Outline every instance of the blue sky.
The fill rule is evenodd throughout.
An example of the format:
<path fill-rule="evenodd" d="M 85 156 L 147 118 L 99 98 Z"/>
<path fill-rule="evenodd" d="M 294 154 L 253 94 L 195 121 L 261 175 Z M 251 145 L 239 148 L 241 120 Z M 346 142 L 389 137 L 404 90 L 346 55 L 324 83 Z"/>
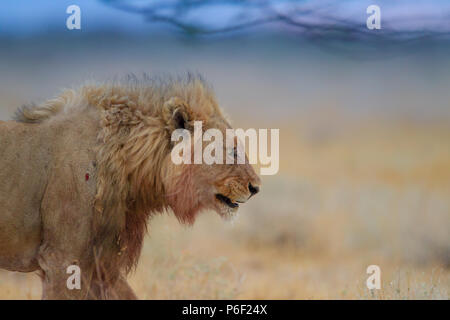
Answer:
<path fill-rule="evenodd" d="M 82 13 L 82 32 L 108 31 L 136 33 L 143 33 L 168 27 L 163 25 L 156 25 L 145 22 L 141 16 L 112 8 L 97 0 L 15 0 L 13 1 L 2 1 L 0 8 L 0 35 L 19 36 L 28 36 L 41 33 L 65 31 L 65 22 L 67 17 L 66 8 L 73 4 L 80 6 Z M 381 7 L 382 17 L 382 22 L 388 22 L 392 26 L 398 28 L 415 28 L 440 31 L 450 31 L 450 0 L 386 0 L 382 1 L 350 0 L 329 0 L 303 1 L 278 1 L 278 6 L 299 4 L 314 6 L 324 3 L 332 3 L 333 5 L 327 13 L 337 17 L 343 17 L 363 23 L 367 16 L 364 9 L 371 4 L 377 4 Z M 221 6 L 198 12 L 194 18 L 202 17 L 204 23 L 220 25 L 235 12 L 232 7 Z M 260 13 L 255 12 L 256 17 Z"/>

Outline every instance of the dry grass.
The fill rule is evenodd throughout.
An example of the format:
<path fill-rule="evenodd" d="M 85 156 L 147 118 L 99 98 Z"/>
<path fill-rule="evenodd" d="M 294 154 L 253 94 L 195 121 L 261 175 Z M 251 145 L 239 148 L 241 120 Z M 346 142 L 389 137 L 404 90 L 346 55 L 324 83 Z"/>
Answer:
<path fill-rule="evenodd" d="M 416 299 L 449 299 L 450 284 L 450 127 L 447 122 L 425 124 L 401 121 L 374 120 L 370 122 L 351 121 L 329 124 L 311 119 L 295 125 L 283 124 L 281 131 L 281 166 L 279 176 L 263 178 L 262 193 L 243 207 L 239 219 L 232 225 L 223 223 L 214 213 L 203 214 L 193 228 L 182 227 L 171 216 L 158 216 L 152 222 L 138 269 L 131 277 L 131 284 L 142 299 Z M 36 276 L 0 272 L 0 299 L 35 299 L 40 297 L 40 284 Z M 365 287 L 367 265 L 378 264 L 382 272 L 382 289 L 371 291 Z"/>

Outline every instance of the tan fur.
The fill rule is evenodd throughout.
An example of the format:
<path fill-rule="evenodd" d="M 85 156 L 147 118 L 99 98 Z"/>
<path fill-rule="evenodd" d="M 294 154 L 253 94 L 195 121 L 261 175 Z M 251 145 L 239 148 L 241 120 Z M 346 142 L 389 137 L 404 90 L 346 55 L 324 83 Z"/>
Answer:
<path fill-rule="evenodd" d="M 3 154 L 0 171 L 0 268 L 25 272 L 40 270 L 43 281 L 43 297 L 51 299 L 91 299 L 136 298 L 131 289 L 126 283 L 125 277 L 137 264 L 148 220 L 151 215 L 171 209 L 181 222 L 192 223 L 198 212 L 204 209 L 212 209 L 225 216 L 232 212 L 214 197 L 219 192 L 234 200 L 249 197 L 248 184 L 259 185 L 259 180 L 250 165 L 174 165 L 169 158 L 172 145 L 169 137 L 180 119 L 184 119 L 186 128 L 191 128 L 195 120 L 204 121 L 204 129 L 217 128 L 223 131 L 230 126 L 218 106 L 212 91 L 200 77 L 189 76 L 184 78 L 160 80 L 130 81 L 123 83 L 84 86 L 77 90 L 67 90 L 57 97 L 38 106 L 21 108 L 16 115 L 17 122 L 0 122 L 0 146 Z M 82 271 L 82 290 L 68 290 L 66 286 L 66 267 L 72 264 L 79 265 Z"/>

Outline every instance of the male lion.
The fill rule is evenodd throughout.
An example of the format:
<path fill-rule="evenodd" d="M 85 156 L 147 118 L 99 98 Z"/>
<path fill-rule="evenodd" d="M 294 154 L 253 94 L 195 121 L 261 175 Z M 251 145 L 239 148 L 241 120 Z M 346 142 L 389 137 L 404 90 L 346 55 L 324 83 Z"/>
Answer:
<path fill-rule="evenodd" d="M 178 128 L 192 130 L 194 121 L 203 121 L 203 129 L 216 128 L 224 132 L 230 126 L 218 106 L 211 89 L 200 76 L 189 76 L 177 79 L 132 81 L 122 83 L 84 86 L 76 90 L 67 90 L 57 97 L 37 106 L 22 107 L 17 113 L 15 121 L 0 122 L 0 268 L 24 272 L 38 271 L 42 278 L 44 299 L 136 299 L 124 276 L 137 265 L 149 217 L 170 208 L 181 222 L 191 224 L 200 210 L 213 209 L 225 218 L 233 215 L 238 210 L 238 203 L 244 202 L 259 190 L 260 180 L 249 164 L 187 164 L 175 165 L 171 160 L 171 133 Z M 81 289 L 67 289 L 67 267 L 75 264 L 81 269 Z"/>

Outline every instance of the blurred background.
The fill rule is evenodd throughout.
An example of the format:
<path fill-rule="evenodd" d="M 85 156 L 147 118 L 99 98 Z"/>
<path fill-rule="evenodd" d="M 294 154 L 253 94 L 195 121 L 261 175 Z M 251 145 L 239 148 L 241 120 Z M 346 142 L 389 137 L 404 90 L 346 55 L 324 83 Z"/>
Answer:
<path fill-rule="evenodd" d="M 0 120 L 10 119 L 16 108 L 31 101 L 40 102 L 57 94 L 61 89 L 79 85 L 88 80 L 106 80 L 132 73 L 176 74 L 192 71 L 201 72 L 214 87 L 221 105 L 237 128 L 280 128 L 280 170 L 276 176 L 262 176 L 262 192 L 240 209 L 240 216 L 233 224 L 225 223 L 213 212 L 203 213 L 193 227 L 180 226 L 172 215 L 155 217 L 151 222 L 139 266 L 131 277 L 131 284 L 141 299 L 449 299 L 450 286 L 450 3 L 446 1 L 252 1 L 239 0 L 131 1 L 31 1 L 17 0 L 0 4 Z M 39 299 L 41 292 L 40 281 L 36 275 L 0 271 L 0 299 Z M 368 290 L 366 268 L 373 263 L 381 268 L 382 290 Z M 366 28 L 367 6 L 377 4 L 381 10 L 381 31 Z M 81 8 L 81 29 L 68 30 L 66 8 L 74 4 Z"/>

